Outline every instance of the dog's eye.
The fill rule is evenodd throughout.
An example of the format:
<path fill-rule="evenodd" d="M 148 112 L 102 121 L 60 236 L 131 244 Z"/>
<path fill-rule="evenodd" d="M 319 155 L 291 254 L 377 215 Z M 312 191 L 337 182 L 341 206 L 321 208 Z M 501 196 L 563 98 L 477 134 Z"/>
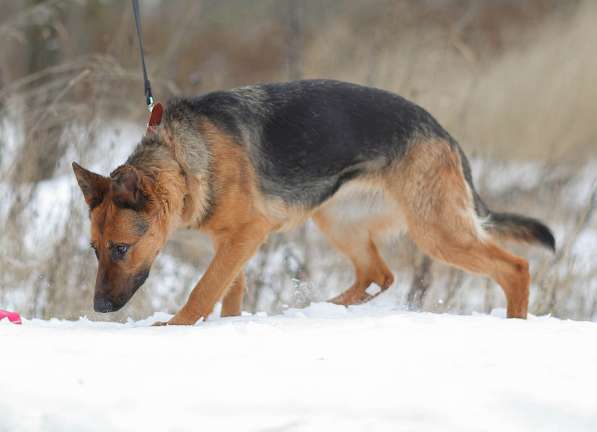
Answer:
<path fill-rule="evenodd" d="M 112 248 L 112 259 L 115 260 L 120 260 L 124 258 L 127 252 L 129 247 L 128 245 L 121 244 L 119 245 L 114 245 Z"/>
<path fill-rule="evenodd" d="M 96 247 L 92 242 L 90 245 L 90 246 L 93 250 L 97 259 L 99 259 L 99 255 L 98 251 Z"/>

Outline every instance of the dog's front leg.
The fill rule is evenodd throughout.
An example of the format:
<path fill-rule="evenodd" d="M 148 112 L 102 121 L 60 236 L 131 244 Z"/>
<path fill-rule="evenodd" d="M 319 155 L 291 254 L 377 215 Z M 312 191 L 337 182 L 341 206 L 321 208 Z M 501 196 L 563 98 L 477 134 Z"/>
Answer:
<path fill-rule="evenodd" d="M 167 324 L 172 325 L 193 325 L 200 319 L 208 316 L 212 311 L 216 302 L 222 298 L 227 289 L 235 280 L 247 262 L 266 238 L 269 231 L 263 224 L 256 223 L 247 225 L 241 229 L 214 236 L 216 253 L 205 274 L 192 291 L 187 302 L 181 309 Z"/>
<path fill-rule="evenodd" d="M 228 289 L 223 298 L 222 305 L 221 316 L 226 317 L 239 316 L 241 313 L 242 305 L 246 283 L 245 279 L 244 270 L 241 270 L 237 277 Z"/>

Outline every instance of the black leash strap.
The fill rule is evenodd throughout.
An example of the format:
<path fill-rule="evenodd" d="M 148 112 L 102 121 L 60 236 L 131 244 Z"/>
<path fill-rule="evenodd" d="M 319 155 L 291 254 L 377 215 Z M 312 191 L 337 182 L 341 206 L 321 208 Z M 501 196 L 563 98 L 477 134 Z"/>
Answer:
<path fill-rule="evenodd" d="M 150 81 L 149 81 L 145 62 L 144 53 L 143 41 L 142 36 L 140 15 L 139 4 L 138 0 L 132 0 L 133 9 L 135 22 L 139 43 L 143 74 L 144 84 L 144 92 L 146 99 L 146 103 L 149 111 L 151 112 L 154 104 Z"/>

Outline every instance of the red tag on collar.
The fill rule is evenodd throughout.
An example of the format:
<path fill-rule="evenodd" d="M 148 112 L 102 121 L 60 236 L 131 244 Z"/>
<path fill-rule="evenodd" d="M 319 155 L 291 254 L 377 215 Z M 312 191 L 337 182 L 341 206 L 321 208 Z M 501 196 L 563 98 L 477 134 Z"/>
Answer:
<path fill-rule="evenodd" d="M 156 103 L 152 109 L 150 117 L 147 128 L 147 134 L 152 133 L 157 133 L 157 128 L 160 124 L 162 119 L 163 109 L 162 105 L 160 103 Z"/>

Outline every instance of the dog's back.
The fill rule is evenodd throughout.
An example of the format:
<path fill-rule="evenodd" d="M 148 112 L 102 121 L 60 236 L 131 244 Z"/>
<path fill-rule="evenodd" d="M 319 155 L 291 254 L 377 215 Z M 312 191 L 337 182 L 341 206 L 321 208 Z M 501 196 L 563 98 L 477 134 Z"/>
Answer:
<path fill-rule="evenodd" d="M 258 173 L 262 190 L 265 194 L 277 196 L 290 204 L 316 206 L 331 196 L 348 180 L 387 168 L 404 154 L 409 144 L 417 138 L 440 138 L 451 141 L 447 133 L 428 112 L 404 98 L 386 91 L 343 82 L 327 80 L 305 80 L 285 83 L 267 84 L 211 93 L 195 98 L 174 100 L 166 109 L 169 115 L 183 115 L 204 116 L 233 135 L 246 149 Z"/>

